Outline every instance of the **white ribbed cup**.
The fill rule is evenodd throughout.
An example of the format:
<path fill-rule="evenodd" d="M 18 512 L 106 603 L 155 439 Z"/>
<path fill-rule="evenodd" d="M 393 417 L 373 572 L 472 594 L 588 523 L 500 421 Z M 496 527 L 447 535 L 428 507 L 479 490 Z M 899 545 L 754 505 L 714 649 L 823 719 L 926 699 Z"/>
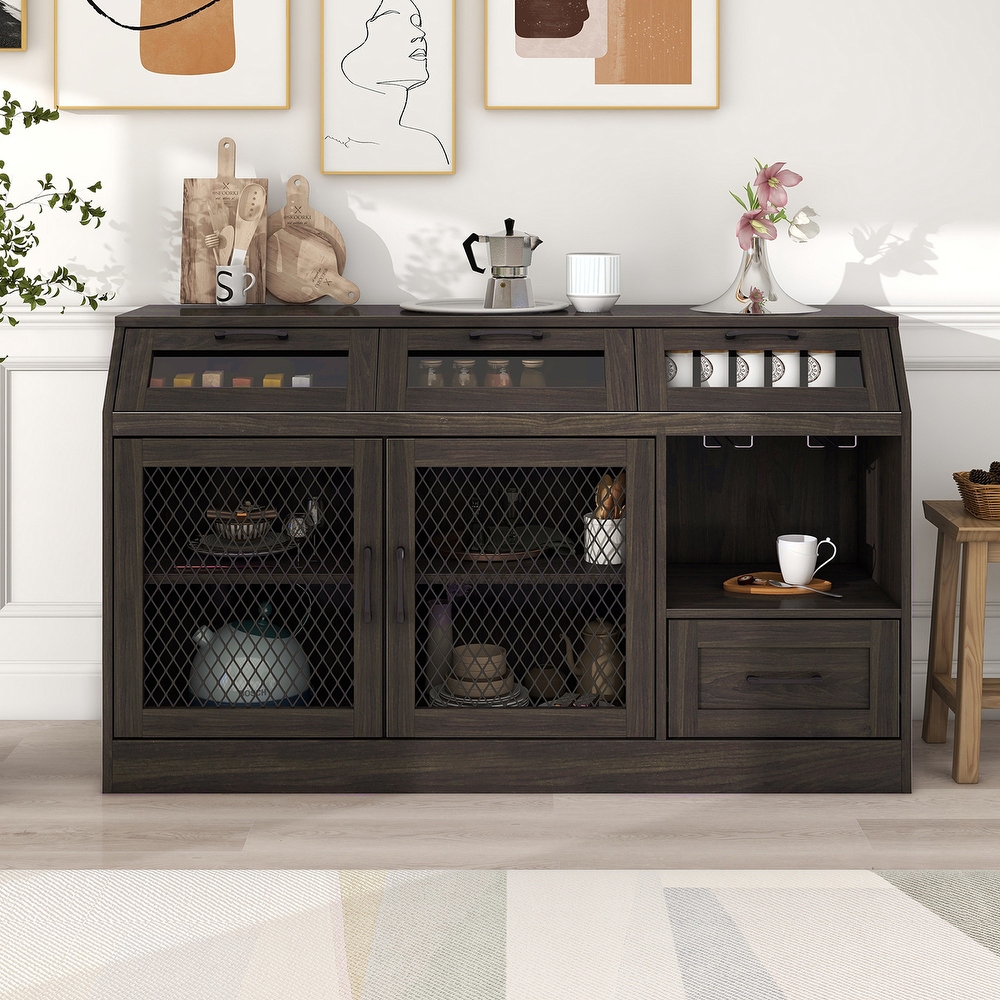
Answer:
<path fill-rule="evenodd" d="M 620 295 L 620 255 L 601 253 L 569 253 L 567 257 L 567 293 L 582 295 Z"/>
<path fill-rule="evenodd" d="M 601 312 L 610 309 L 620 296 L 620 255 L 601 253 L 567 253 L 567 296 L 579 312 Z"/>

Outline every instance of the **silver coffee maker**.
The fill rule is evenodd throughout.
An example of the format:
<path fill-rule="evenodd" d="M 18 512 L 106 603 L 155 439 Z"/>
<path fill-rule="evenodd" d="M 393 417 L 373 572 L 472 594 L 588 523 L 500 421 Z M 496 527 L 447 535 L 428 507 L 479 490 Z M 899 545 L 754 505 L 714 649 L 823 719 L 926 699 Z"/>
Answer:
<path fill-rule="evenodd" d="M 483 308 L 528 308 L 535 304 L 530 280 L 527 276 L 527 269 L 530 264 L 532 253 L 543 241 L 536 236 L 514 231 L 514 219 L 508 218 L 505 222 L 505 231 L 487 235 L 471 234 L 463 244 L 472 269 L 479 273 L 485 273 L 485 268 L 478 266 L 471 244 L 478 242 L 489 244 L 491 276 L 488 280 Z"/>

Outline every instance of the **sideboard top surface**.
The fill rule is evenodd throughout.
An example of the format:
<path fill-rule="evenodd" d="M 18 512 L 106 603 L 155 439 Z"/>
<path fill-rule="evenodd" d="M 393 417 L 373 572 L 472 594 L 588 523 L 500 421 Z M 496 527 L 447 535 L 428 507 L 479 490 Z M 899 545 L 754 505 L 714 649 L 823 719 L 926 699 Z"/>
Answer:
<path fill-rule="evenodd" d="M 316 305 L 295 306 L 276 304 L 229 308 L 206 305 L 146 305 L 116 316 L 117 328 L 236 326 L 259 328 L 287 324 L 301 327 L 442 329 L 451 328 L 530 327 L 587 329 L 652 327 L 693 329 L 726 326 L 761 329 L 869 326 L 897 328 L 897 316 L 872 307 L 857 305 L 827 305 L 812 313 L 789 315 L 731 315 L 697 312 L 687 305 L 617 305 L 606 313 L 581 313 L 572 308 L 551 313 L 509 314 L 494 316 L 483 314 L 429 314 L 407 311 L 395 305 L 366 305 L 352 306 Z"/>

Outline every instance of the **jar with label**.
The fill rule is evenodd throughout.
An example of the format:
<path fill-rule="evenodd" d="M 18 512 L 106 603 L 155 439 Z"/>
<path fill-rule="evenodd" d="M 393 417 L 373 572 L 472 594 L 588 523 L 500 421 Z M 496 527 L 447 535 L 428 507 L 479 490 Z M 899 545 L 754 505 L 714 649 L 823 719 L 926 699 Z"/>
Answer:
<path fill-rule="evenodd" d="M 526 358 L 521 361 L 522 367 L 522 371 L 520 379 L 520 387 L 541 388 L 546 386 L 546 379 L 543 371 L 544 359 L 530 359 Z"/>
<path fill-rule="evenodd" d="M 488 373 L 485 378 L 484 385 L 488 387 L 511 387 L 513 384 L 512 379 L 509 373 L 509 359 L 488 359 Z"/>
<path fill-rule="evenodd" d="M 452 380 L 452 385 L 456 387 L 478 387 L 478 381 L 475 370 L 476 359 L 454 359 L 452 363 L 454 370 L 454 374 Z"/>
<path fill-rule="evenodd" d="M 445 383 L 444 378 L 440 370 L 443 364 L 443 359 L 425 359 L 420 359 L 420 366 L 421 372 L 419 385 L 430 387 L 443 387 Z"/>

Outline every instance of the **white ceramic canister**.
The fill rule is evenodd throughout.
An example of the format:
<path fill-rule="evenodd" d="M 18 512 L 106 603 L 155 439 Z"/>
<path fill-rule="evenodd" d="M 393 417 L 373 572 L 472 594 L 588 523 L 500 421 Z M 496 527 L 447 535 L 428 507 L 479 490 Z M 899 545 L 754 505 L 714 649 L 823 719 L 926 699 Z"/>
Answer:
<path fill-rule="evenodd" d="M 729 351 L 710 351 L 701 353 L 701 384 L 705 387 L 729 387 Z"/>
<path fill-rule="evenodd" d="M 738 352 L 736 370 L 736 385 L 743 388 L 756 387 L 765 387 L 765 367 L 764 363 L 765 355 L 763 350 L 747 350 Z"/>
<path fill-rule="evenodd" d="M 774 351 L 772 355 L 772 378 L 771 383 L 772 387 L 800 387 L 800 353 L 796 351 Z"/>
<path fill-rule="evenodd" d="M 666 358 L 667 376 L 666 381 L 671 388 L 692 387 L 694 383 L 693 351 L 667 352 Z"/>
<path fill-rule="evenodd" d="M 827 351 L 817 351 L 809 351 L 807 366 L 809 387 L 835 387 L 837 383 L 836 374 L 836 352 L 831 350 Z"/>

